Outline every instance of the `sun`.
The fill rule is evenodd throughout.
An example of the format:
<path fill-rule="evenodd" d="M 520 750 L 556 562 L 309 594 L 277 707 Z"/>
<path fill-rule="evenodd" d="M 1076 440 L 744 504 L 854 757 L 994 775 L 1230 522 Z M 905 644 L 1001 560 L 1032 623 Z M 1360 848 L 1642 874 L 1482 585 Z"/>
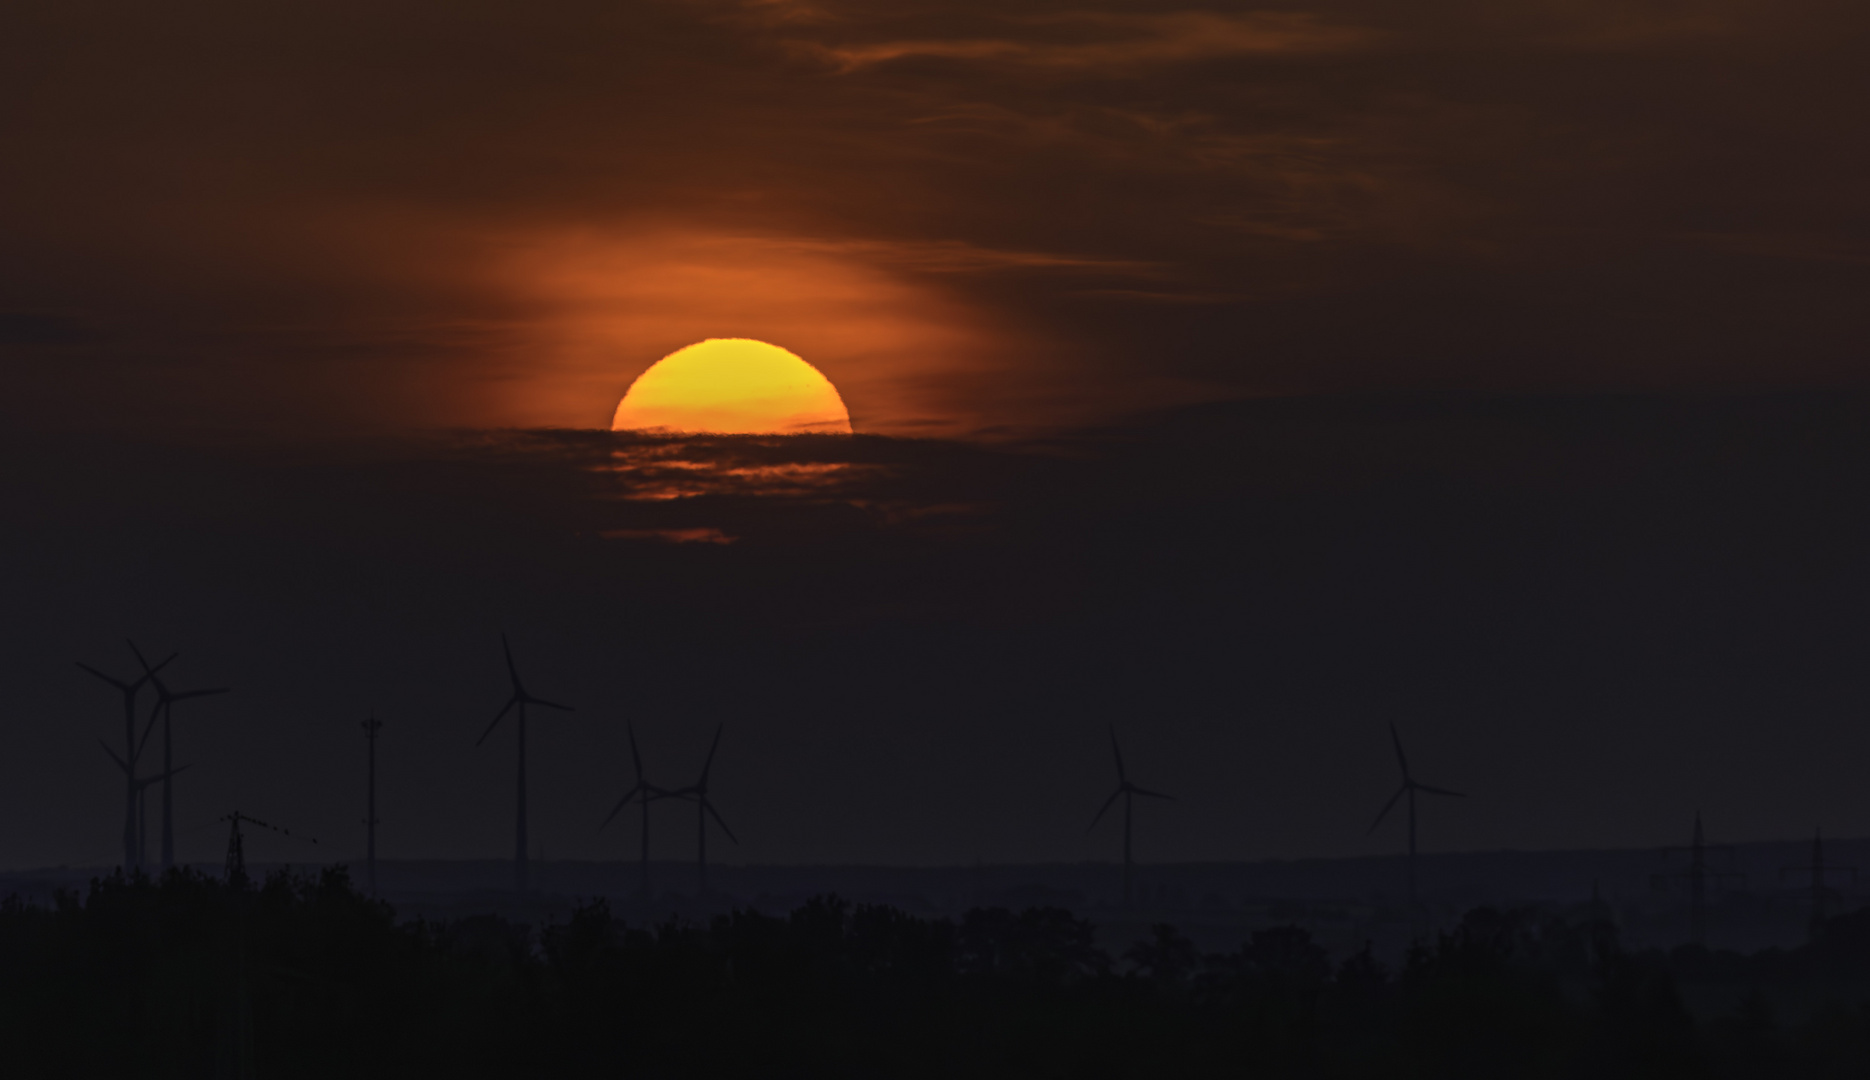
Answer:
<path fill-rule="evenodd" d="M 812 365 L 786 349 L 753 339 L 710 339 L 682 348 L 658 361 L 633 382 L 615 412 L 611 429 L 669 434 L 852 434 L 849 414 L 834 385 Z"/>

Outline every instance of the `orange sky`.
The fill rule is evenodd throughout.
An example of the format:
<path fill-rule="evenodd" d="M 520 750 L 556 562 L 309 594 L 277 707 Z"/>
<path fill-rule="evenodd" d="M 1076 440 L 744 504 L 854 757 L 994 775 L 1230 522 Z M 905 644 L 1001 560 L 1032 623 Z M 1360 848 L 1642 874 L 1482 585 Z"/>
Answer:
<path fill-rule="evenodd" d="M 601 426 L 634 375 L 668 351 L 708 336 L 758 336 L 807 356 L 843 390 L 859 430 L 942 435 L 1104 422 L 1139 409 L 1215 398 L 1394 388 L 1560 389 L 1860 384 L 1870 228 L 1860 202 L 1869 151 L 1850 136 L 1870 97 L 1861 60 L 1870 14 L 1834 0 L 1716 3 L 1318 3 L 1287 9 L 1118 3 L 569 2 L 525 5 L 184 3 L 174 10 L 22 0 L 0 15 L 0 121 L 11 163 L 0 177 L 0 353 L 20 374 L 7 402 L 18 424 L 369 429 L 404 426 Z"/>

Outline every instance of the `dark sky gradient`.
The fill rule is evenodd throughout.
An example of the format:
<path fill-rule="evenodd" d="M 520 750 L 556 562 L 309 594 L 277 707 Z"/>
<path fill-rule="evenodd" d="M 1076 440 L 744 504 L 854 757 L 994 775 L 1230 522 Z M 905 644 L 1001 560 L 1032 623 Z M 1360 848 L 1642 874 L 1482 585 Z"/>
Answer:
<path fill-rule="evenodd" d="M 1860 764 L 1870 754 L 1865 487 L 1870 475 L 1870 400 L 1834 397 L 1409 397 L 1292 399 L 1181 410 L 1150 424 L 1015 447 L 857 437 L 779 445 L 703 442 L 686 453 L 742 470 L 719 491 L 678 500 L 627 499 L 664 482 L 652 469 L 611 467 L 644 447 L 600 433 L 538 432 L 332 449 L 243 442 L 183 445 L 42 436 L 8 447 L 10 511 L 34 526 L 8 534 L 8 662 L 19 698 L 0 745 L 0 858 L 13 865 L 110 858 L 120 789 L 93 736 L 115 736 L 115 699 L 70 664 L 128 664 L 123 632 L 154 650 L 182 649 L 176 679 L 239 688 L 182 719 L 185 823 L 237 805 L 326 836 L 332 852 L 356 852 L 363 711 L 384 715 L 385 850 L 400 855 L 498 856 L 510 843 L 510 735 L 472 746 L 504 695 L 497 633 L 509 629 L 533 691 L 580 708 L 534 722 L 535 833 L 549 855 L 599 856 L 631 841 L 593 831 L 628 774 L 622 722 L 635 718 L 655 773 L 671 784 L 695 769 L 714 724 L 728 724 L 717 775 L 720 806 L 746 842 L 729 859 L 907 862 L 1113 857 L 1115 836 L 1082 831 L 1111 779 L 1105 727 L 1121 730 L 1138 779 L 1183 797 L 1144 816 L 1138 838 L 1147 859 L 1216 859 L 1391 851 L 1399 838 L 1364 832 L 1394 781 L 1384 722 L 1400 724 L 1424 781 L 1473 793 L 1467 802 L 1429 808 L 1425 836 L 1433 847 L 1553 847 L 1676 842 L 1697 807 L 1725 840 L 1870 832 Z M 656 533 L 709 529 L 732 543 L 660 541 Z M 218 833 L 193 833 L 192 854 L 211 858 Z M 671 814 L 663 855 L 690 843 Z"/>
<path fill-rule="evenodd" d="M 472 3 L 25 3 L 0 12 L 0 399 L 6 673 L 17 697 L 0 727 L 0 867 L 114 859 L 120 789 L 94 739 L 113 734 L 114 699 L 71 664 L 126 665 L 125 634 L 179 659 L 176 678 L 238 687 L 183 721 L 185 831 L 236 804 L 360 849 L 361 714 L 384 715 L 386 853 L 491 857 L 511 847 L 508 749 L 471 744 L 501 700 L 497 634 L 506 627 L 537 691 L 581 708 L 536 724 L 536 832 L 548 855 L 597 856 L 625 840 L 593 833 L 627 767 L 621 723 L 633 715 L 659 774 L 680 779 L 724 720 L 719 803 L 746 842 L 730 859 L 910 862 L 1114 857 L 1114 835 L 1083 833 L 1110 778 L 1104 728 L 1122 729 L 1138 778 L 1184 796 L 1139 821 L 1147 860 L 1391 851 L 1396 835 L 1363 836 L 1393 781 L 1382 724 L 1401 724 L 1425 781 L 1474 793 L 1427 819 L 1432 847 L 1539 847 L 1674 842 L 1699 806 L 1725 839 L 1870 832 L 1860 764 L 1870 758 L 1867 337 L 1870 11 L 1850 2 L 1321 4 L 1276 10 L 1134 4 Z M 861 437 L 846 441 L 649 443 L 597 433 L 634 375 L 677 346 L 733 334 L 775 341 L 817 363 L 845 394 Z M 209 830 L 184 833 L 186 854 L 213 856 Z"/>

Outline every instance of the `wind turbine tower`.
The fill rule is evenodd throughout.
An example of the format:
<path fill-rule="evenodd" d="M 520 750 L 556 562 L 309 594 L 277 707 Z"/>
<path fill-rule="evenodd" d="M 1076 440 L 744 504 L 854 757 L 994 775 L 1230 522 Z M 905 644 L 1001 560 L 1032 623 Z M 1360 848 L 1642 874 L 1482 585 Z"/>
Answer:
<path fill-rule="evenodd" d="M 633 800 L 641 803 L 640 894 L 647 901 L 651 895 L 649 852 L 649 809 L 651 801 L 671 797 L 671 793 L 647 782 L 632 725 L 628 727 L 629 740 L 636 779 L 636 784 L 624 794 L 599 826 L 600 831 Z"/>
<path fill-rule="evenodd" d="M 139 746 L 136 734 L 136 698 L 144 684 L 172 660 L 173 655 L 151 669 L 146 667 L 144 676 L 131 682 L 116 679 L 82 662 L 77 664 L 82 670 L 119 690 L 122 696 L 125 727 L 125 751 L 119 763 L 125 774 L 125 804 L 122 839 L 124 854 L 124 871 L 129 872 L 140 868 L 139 838 L 137 815 L 139 792 L 136 784 L 135 769 Z M 131 650 L 137 652 L 132 642 Z"/>
<path fill-rule="evenodd" d="M 158 696 L 138 747 L 139 757 L 160 715 L 162 725 L 162 813 L 161 868 L 166 872 L 174 867 L 173 796 L 171 778 L 182 770 L 172 766 L 172 707 L 175 702 L 227 693 L 229 688 L 214 688 L 176 693 L 171 691 L 138 651 L 137 656 Z"/>
<path fill-rule="evenodd" d="M 152 776 L 137 778 L 133 780 L 136 802 L 135 865 L 141 867 L 147 860 L 148 832 L 146 799 L 148 787 L 159 782 L 165 782 L 174 774 L 185 770 L 191 766 L 184 765 Z M 131 768 L 122 757 L 100 740 L 100 746 L 118 767 L 128 775 L 132 774 Z"/>
<path fill-rule="evenodd" d="M 1416 792 L 1466 798 L 1463 793 L 1433 787 L 1414 781 L 1398 734 L 1393 723 L 1389 727 L 1402 779 L 1401 786 L 1380 812 L 1368 832 L 1373 833 L 1398 801 L 1407 797 L 1408 836 L 1407 879 L 1407 894 L 1409 906 L 1412 912 L 1418 908 L 1417 889 L 1417 858 L 1418 844 Z"/>
<path fill-rule="evenodd" d="M 517 709 L 516 802 L 516 838 L 515 859 L 516 891 L 524 893 L 529 887 L 526 747 L 527 705 L 535 705 L 563 712 L 574 711 L 571 707 L 536 698 L 526 691 L 516 667 L 507 638 L 502 634 L 503 650 L 512 688 L 509 699 L 477 742 L 477 747 L 484 742 L 507 714 Z"/>
<path fill-rule="evenodd" d="M 157 783 L 163 784 L 166 792 L 170 780 L 173 776 L 187 770 L 191 766 L 185 764 L 148 777 L 139 778 L 137 782 L 139 803 L 138 812 L 138 825 L 139 829 L 138 846 L 139 863 L 147 863 L 148 830 L 147 813 L 147 792 L 149 787 Z M 163 868 L 165 873 L 169 866 L 166 862 Z"/>
<path fill-rule="evenodd" d="M 1100 808 L 1087 831 L 1091 831 L 1120 796 L 1124 801 L 1123 862 L 1123 904 L 1126 910 L 1133 906 L 1132 844 L 1133 800 L 1136 796 L 1174 801 L 1172 796 L 1141 788 L 1129 782 L 1113 727 L 1109 734 L 1119 780 L 1117 788 Z"/>
<path fill-rule="evenodd" d="M 378 884 L 376 868 L 376 828 L 380 821 L 376 813 L 376 744 L 378 733 L 383 725 L 374 715 L 374 710 L 368 719 L 361 724 L 367 738 L 367 815 L 365 821 L 367 829 L 366 878 L 369 891 L 372 897 L 378 896 Z"/>
<path fill-rule="evenodd" d="M 698 823 L 698 873 L 697 898 L 705 897 L 707 893 L 706 835 L 708 818 L 712 817 L 731 842 L 738 844 L 737 839 L 708 798 L 711 768 L 722 733 L 722 727 L 718 726 L 699 778 L 695 784 L 669 793 L 665 797 L 692 799 L 697 803 Z"/>

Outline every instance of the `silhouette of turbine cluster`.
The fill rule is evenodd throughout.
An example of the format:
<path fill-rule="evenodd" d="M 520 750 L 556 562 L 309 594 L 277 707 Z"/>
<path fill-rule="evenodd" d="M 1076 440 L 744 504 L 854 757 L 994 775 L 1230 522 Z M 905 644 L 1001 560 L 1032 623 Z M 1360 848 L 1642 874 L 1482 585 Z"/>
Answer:
<path fill-rule="evenodd" d="M 1379 813 L 1368 832 L 1373 833 L 1400 800 L 1407 799 L 1408 822 L 1407 897 L 1410 910 L 1417 910 L 1417 817 L 1415 797 L 1417 792 L 1464 798 L 1465 794 L 1418 783 L 1413 777 L 1397 730 L 1392 723 L 1389 728 L 1402 780 L 1401 786 Z M 1139 787 L 1129 781 L 1114 729 L 1109 733 L 1119 784 L 1098 811 L 1091 824 L 1092 830 L 1120 797 L 1124 802 L 1122 895 L 1124 908 L 1134 907 L 1132 836 L 1133 822 L 1133 801 L 1136 796 L 1173 801 L 1173 796 Z"/>
<path fill-rule="evenodd" d="M 653 802 L 669 799 L 694 802 L 697 810 L 697 887 L 699 895 L 707 894 L 707 844 L 708 822 L 711 817 L 731 842 L 739 842 L 708 796 L 711 770 L 723 729 L 718 725 L 698 780 L 684 787 L 667 790 L 647 782 L 632 724 L 628 730 L 636 781 L 599 825 L 602 829 L 633 801 L 639 803 L 642 811 L 641 844 L 641 887 L 644 897 L 650 896 L 649 847 L 649 806 Z M 529 886 L 526 741 L 527 705 L 534 705 L 565 712 L 575 711 L 570 707 L 535 697 L 527 691 L 519 673 L 508 639 L 502 634 L 503 655 L 511 684 L 511 695 L 476 744 L 484 743 L 508 713 L 516 713 L 516 783 L 515 890 L 526 892 Z"/>
<path fill-rule="evenodd" d="M 142 671 L 135 679 L 119 679 L 81 661 L 76 666 L 120 692 L 124 725 L 122 752 L 100 739 L 100 746 L 124 776 L 124 812 L 121 838 L 124 870 L 135 873 L 148 866 L 149 826 L 146 804 L 149 788 L 161 784 L 160 867 L 165 872 L 175 867 L 174 779 L 192 766 L 174 764 L 174 706 L 181 702 L 230 692 L 224 687 L 177 691 L 160 674 L 177 658 L 173 654 L 152 665 L 132 641 L 128 644 Z M 604 827 L 634 801 L 643 812 L 641 835 L 642 891 L 649 894 L 649 805 L 668 799 L 693 803 L 697 814 L 697 862 L 699 890 L 707 892 L 707 843 L 710 819 L 733 844 L 739 842 L 710 797 L 710 778 L 723 731 L 718 725 L 697 780 L 685 786 L 665 789 L 647 781 L 632 724 L 628 733 L 637 781 L 598 826 Z M 482 745 L 511 714 L 516 736 L 514 885 L 519 893 L 529 890 L 529 858 L 527 740 L 529 708 L 573 712 L 571 707 L 536 696 L 525 687 L 507 637 L 502 635 L 502 651 L 512 691 L 475 745 Z M 377 811 L 376 741 L 384 723 L 373 713 L 361 724 L 368 744 L 366 811 L 366 882 L 370 893 L 377 893 L 376 853 Z M 220 819 L 231 823 L 227 854 L 229 873 L 245 872 L 241 822 L 293 836 L 289 831 L 235 812 Z M 152 772 L 143 767 L 158 723 L 161 731 L 161 768 Z M 139 700 L 145 687 L 154 689 L 155 699 L 139 732 Z"/>
<path fill-rule="evenodd" d="M 132 873 L 147 866 L 150 827 L 146 798 L 151 787 L 161 785 L 159 866 L 166 872 L 175 866 L 174 781 L 192 765 L 175 763 L 174 707 L 181 702 L 228 693 L 226 686 L 176 691 L 162 676 L 176 657 L 174 653 L 153 664 L 132 641 L 127 643 L 142 672 L 134 679 L 119 679 L 81 661 L 76 666 L 120 692 L 124 725 L 122 752 L 100 739 L 100 746 L 124 777 L 123 866 Z M 732 844 L 739 841 L 711 798 L 711 776 L 724 728 L 717 724 L 697 779 L 682 787 L 664 787 L 650 781 L 632 722 L 626 728 L 635 779 L 597 826 L 601 831 L 633 804 L 641 815 L 638 847 L 640 895 L 651 897 L 650 812 L 652 804 L 670 800 L 694 804 L 696 816 L 696 859 L 698 894 L 708 892 L 707 850 L 710 820 Z M 510 715 L 515 719 L 515 782 L 514 888 L 523 894 L 530 888 L 527 747 L 529 708 L 573 713 L 572 707 L 535 696 L 524 684 L 507 635 L 501 634 L 502 652 L 511 691 L 475 744 L 483 745 Z M 1418 793 L 1456 798 L 1466 794 L 1416 781 L 1396 725 L 1388 725 L 1401 782 L 1367 830 L 1373 834 L 1402 802 L 1407 809 L 1406 896 L 1410 910 L 1420 915 Z M 1134 811 L 1136 798 L 1176 801 L 1172 795 L 1132 783 L 1115 730 L 1108 733 L 1118 782 L 1096 812 L 1087 831 L 1094 831 L 1120 799 L 1123 803 L 1122 902 L 1126 909 L 1135 906 Z M 1706 940 L 1708 890 L 1728 878 L 1744 876 L 1713 869 L 1707 860 L 1701 820 L 1697 812 L 1688 868 L 1674 876 L 1687 884 L 1690 897 L 1690 940 L 1700 944 Z M 1808 874 L 1811 933 L 1815 940 L 1824 926 L 1832 873 L 1855 875 L 1855 869 L 1826 862 L 1820 837 L 1813 840 L 1811 862 L 1783 871 Z M 366 814 L 366 885 L 371 894 L 377 893 L 376 740 L 384 725 L 373 712 L 361 725 L 368 744 Z M 242 822 L 291 836 L 290 831 L 235 812 L 220 819 L 230 823 L 227 860 L 229 875 L 244 875 Z M 144 763 L 159 723 L 162 735 L 160 768 L 146 769 Z M 139 729 L 138 701 L 145 686 L 156 696 Z M 1655 874 L 1653 883 L 1662 888 L 1672 876 Z"/>
<path fill-rule="evenodd" d="M 173 706 L 181 701 L 227 693 L 227 687 L 174 692 L 160 677 L 160 672 L 177 657 L 173 654 L 152 666 L 133 642 L 127 642 L 144 674 L 131 681 L 118 679 L 80 661 L 76 666 L 120 691 L 124 718 L 124 751 L 121 755 L 100 740 L 101 746 L 125 777 L 125 805 L 122 841 L 124 851 L 123 864 L 126 870 L 140 870 L 147 862 L 148 825 L 144 798 L 150 785 L 162 784 L 160 867 L 165 871 L 174 867 L 173 778 L 190 767 L 173 765 Z M 149 740 L 160 718 L 162 733 L 162 768 L 154 774 L 140 777 L 138 771 Z M 136 701 L 145 685 L 153 686 L 157 695 L 140 738 L 137 733 Z"/>

